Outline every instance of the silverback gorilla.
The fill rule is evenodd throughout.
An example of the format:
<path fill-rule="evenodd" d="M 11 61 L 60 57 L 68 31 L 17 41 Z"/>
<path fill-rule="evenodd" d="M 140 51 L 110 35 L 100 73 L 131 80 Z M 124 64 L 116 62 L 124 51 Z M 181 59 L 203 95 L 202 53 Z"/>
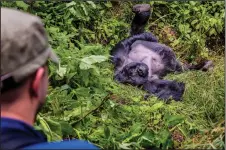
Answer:
<path fill-rule="evenodd" d="M 159 43 L 156 37 L 151 33 L 144 32 L 144 28 L 148 21 L 151 14 L 150 11 L 150 5 L 146 4 L 138 4 L 133 7 L 133 11 L 135 15 L 132 22 L 130 34 L 130 37 L 126 38 L 115 45 L 110 52 L 111 60 L 114 65 L 115 74 L 114 77 L 115 80 L 121 83 L 128 84 L 141 87 L 151 95 L 154 95 L 161 99 L 166 100 L 171 98 L 177 101 L 181 101 L 185 88 L 185 84 L 181 82 L 165 80 L 162 78 L 169 73 L 181 72 L 193 69 L 207 71 L 208 67 L 213 65 L 211 61 L 207 61 L 201 64 L 189 66 L 182 65 L 176 58 L 175 54 L 171 48 L 163 44 Z"/>

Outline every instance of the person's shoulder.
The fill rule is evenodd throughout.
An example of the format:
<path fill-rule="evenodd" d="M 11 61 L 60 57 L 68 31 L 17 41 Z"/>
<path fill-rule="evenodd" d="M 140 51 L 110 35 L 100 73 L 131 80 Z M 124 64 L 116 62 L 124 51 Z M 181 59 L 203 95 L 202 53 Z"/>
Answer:
<path fill-rule="evenodd" d="M 24 148 L 25 149 L 29 150 L 30 149 L 99 149 L 99 148 L 92 144 L 86 141 L 80 140 L 65 140 L 63 141 L 51 142 L 41 143 L 29 146 Z"/>

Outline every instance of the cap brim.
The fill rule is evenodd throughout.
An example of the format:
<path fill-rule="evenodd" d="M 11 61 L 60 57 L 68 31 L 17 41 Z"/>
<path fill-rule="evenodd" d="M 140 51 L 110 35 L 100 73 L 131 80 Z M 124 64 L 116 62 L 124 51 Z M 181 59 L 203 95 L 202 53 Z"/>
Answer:
<path fill-rule="evenodd" d="M 13 77 L 16 82 L 22 81 L 21 80 L 25 77 L 26 77 L 32 73 L 45 63 L 47 59 L 51 59 L 49 60 L 56 64 L 59 64 L 59 59 L 58 57 L 50 47 L 38 56 L 33 59 L 32 60 L 25 63 L 18 68 L 11 72 L 4 75 L 1 75 L 1 81 L 2 81 L 10 77 Z"/>
<path fill-rule="evenodd" d="M 59 57 L 55 54 L 51 48 L 50 47 L 50 52 L 49 59 L 56 64 L 59 64 Z"/>

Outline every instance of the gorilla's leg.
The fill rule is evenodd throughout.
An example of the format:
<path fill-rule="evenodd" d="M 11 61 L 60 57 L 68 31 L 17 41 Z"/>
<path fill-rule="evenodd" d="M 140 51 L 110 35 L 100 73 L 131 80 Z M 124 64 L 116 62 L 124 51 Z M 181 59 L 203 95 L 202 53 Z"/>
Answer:
<path fill-rule="evenodd" d="M 155 95 L 156 96 L 161 99 L 165 100 L 169 100 L 171 98 L 177 101 L 181 101 L 182 99 L 183 94 L 185 89 L 185 84 L 181 82 L 180 82 L 165 80 L 156 79 L 156 80 L 149 81 L 145 83 L 144 82 L 143 89 L 151 94 Z"/>
<path fill-rule="evenodd" d="M 176 72 L 181 73 L 187 71 L 194 70 L 198 70 L 205 71 L 212 70 L 214 67 L 213 61 L 209 60 L 205 60 L 195 65 L 185 64 L 187 63 L 183 64 L 181 62 L 181 65 L 178 65 L 178 70 L 177 68 Z"/>
<path fill-rule="evenodd" d="M 207 71 L 213 69 L 214 65 L 212 61 L 210 60 L 206 60 L 204 61 L 203 61 L 195 65 L 187 65 L 185 64 L 183 65 L 186 70 L 196 70 Z"/>
<path fill-rule="evenodd" d="M 149 19 L 151 14 L 150 9 L 150 5 L 148 4 L 136 4 L 138 5 L 134 5 L 132 10 L 135 14 L 135 16 L 132 21 L 131 29 L 130 34 L 131 36 L 145 32 L 144 31 L 144 29 Z"/>

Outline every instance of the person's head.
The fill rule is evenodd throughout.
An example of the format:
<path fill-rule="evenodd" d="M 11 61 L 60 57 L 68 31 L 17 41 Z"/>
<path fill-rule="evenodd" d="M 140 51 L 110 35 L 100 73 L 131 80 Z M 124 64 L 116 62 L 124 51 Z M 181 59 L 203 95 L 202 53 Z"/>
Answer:
<path fill-rule="evenodd" d="M 1 92 L 0 96 L 1 106 L 1 116 L 12 117 L 21 119 L 28 122 L 32 124 L 35 119 L 36 115 L 39 111 L 41 107 L 45 102 L 45 98 L 47 93 L 48 85 L 48 59 L 50 58 L 53 62 L 58 63 L 58 59 L 49 46 L 46 32 L 40 18 L 36 16 L 16 10 L 7 8 L 1 8 L 1 75 L 1 79 L 0 86 Z"/>

